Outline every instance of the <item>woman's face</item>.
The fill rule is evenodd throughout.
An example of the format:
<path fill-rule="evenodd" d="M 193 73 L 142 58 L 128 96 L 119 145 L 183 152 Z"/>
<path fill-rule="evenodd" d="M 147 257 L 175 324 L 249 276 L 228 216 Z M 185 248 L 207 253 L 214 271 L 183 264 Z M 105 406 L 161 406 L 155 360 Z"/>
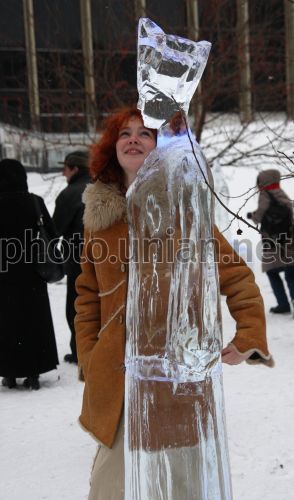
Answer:
<path fill-rule="evenodd" d="M 132 183 L 136 176 L 139 169 L 148 155 L 156 146 L 156 141 L 152 131 L 145 127 L 141 119 L 137 117 L 131 117 L 120 130 L 116 146 L 116 152 L 118 161 L 125 174 L 126 188 Z"/>

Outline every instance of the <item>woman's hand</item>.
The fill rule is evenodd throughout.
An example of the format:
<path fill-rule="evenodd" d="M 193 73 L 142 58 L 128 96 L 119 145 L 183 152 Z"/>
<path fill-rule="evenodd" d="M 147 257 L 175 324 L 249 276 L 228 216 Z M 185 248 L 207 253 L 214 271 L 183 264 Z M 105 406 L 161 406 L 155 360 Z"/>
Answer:
<path fill-rule="evenodd" d="M 221 353 L 222 357 L 222 362 L 231 365 L 235 365 L 239 364 L 248 358 L 250 354 L 247 353 L 243 354 L 239 352 L 233 344 L 230 344 L 224 348 Z"/>

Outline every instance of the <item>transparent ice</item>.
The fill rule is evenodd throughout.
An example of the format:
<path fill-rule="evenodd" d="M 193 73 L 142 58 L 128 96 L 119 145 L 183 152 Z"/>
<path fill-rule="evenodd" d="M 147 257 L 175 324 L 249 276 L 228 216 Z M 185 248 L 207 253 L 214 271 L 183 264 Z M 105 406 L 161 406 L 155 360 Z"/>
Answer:
<path fill-rule="evenodd" d="M 237 234 L 232 231 L 232 217 L 226 209 L 221 204 L 216 198 L 215 201 L 215 223 L 219 229 L 224 235 L 234 249 L 247 264 L 247 265 L 252 266 L 252 257 L 250 249 L 246 243 L 246 240 L 242 241 L 242 237 L 237 237 Z M 224 167 L 222 167 L 218 159 L 213 161 L 212 172 L 214 184 L 214 190 L 226 206 L 229 207 L 230 201 L 230 193 L 224 172 Z"/>
<path fill-rule="evenodd" d="M 160 145 L 150 153 L 127 193 L 130 249 L 129 281 L 127 307 L 126 379 L 125 398 L 125 500 L 231 500 L 231 486 L 225 422 L 220 355 L 222 344 L 221 320 L 218 275 L 213 237 L 214 199 L 203 177 L 212 182 L 211 175 L 199 146 L 193 138 L 182 132 L 179 136 L 161 138 Z M 169 75 L 166 81 L 161 74 L 160 86 L 162 93 L 171 88 Z M 153 105 L 151 115 L 143 120 L 162 120 L 162 114 L 156 115 L 156 104 Z M 190 140 L 192 140 L 195 152 L 194 157 Z M 173 75 L 171 59 L 169 72 Z"/>
<path fill-rule="evenodd" d="M 178 36 L 164 34 L 163 30 L 148 18 L 140 18 L 138 32 L 138 52 L 137 83 L 139 95 L 138 107 L 143 114 L 145 126 L 152 128 L 158 128 L 168 120 L 179 108 L 187 114 L 190 102 L 203 73 L 210 52 L 211 44 L 206 41 L 195 42 Z"/>
<path fill-rule="evenodd" d="M 222 167 L 218 159 L 213 161 L 212 172 L 214 183 L 214 190 L 218 195 L 225 205 L 229 206 L 229 200 L 230 194 L 228 184 L 225 178 L 224 172 Z M 231 241 L 230 226 L 230 219 L 229 212 L 220 204 L 218 200 L 215 200 L 215 222 L 220 231 L 225 232 L 225 237 Z"/>

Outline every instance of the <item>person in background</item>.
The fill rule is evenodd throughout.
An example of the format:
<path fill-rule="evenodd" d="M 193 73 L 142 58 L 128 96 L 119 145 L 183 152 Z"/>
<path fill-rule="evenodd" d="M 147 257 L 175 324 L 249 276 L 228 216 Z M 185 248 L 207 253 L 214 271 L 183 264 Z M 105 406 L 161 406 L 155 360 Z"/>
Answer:
<path fill-rule="evenodd" d="M 68 154 L 65 158 L 63 164 L 63 174 L 66 178 L 68 185 L 57 197 L 53 219 L 55 225 L 59 236 L 63 236 L 62 245 L 65 262 L 65 268 L 67 276 L 66 317 L 71 334 L 70 343 L 71 353 L 64 355 L 64 361 L 71 363 L 77 363 L 77 356 L 75 335 L 74 320 L 75 315 L 74 302 L 76 298 L 75 281 L 81 271 L 80 264 L 80 258 L 83 234 L 83 220 L 84 205 L 82 201 L 82 195 L 86 186 L 90 181 L 88 170 L 88 155 L 87 151 L 81 151 L 77 150 Z"/>
<path fill-rule="evenodd" d="M 280 273 L 284 272 L 292 304 L 294 310 L 294 253 L 291 249 L 291 245 L 287 245 L 287 256 L 282 246 L 277 246 L 272 236 L 270 226 L 267 231 L 263 229 L 263 219 L 272 202 L 271 195 L 278 204 L 288 207 L 290 214 L 292 214 L 293 208 L 293 203 L 283 189 L 280 188 L 280 172 L 275 169 L 270 169 L 260 172 L 257 178 L 257 185 L 259 189 L 258 209 L 247 214 L 247 218 L 252 220 L 257 224 L 261 223 L 261 233 L 264 243 L 262 259 L 262 269 L 268 276 L 272 289 L 277 301 L 277 306 L 271 307 L 270 312 L 277 314 L 291 313 L 291 307 L 282 278 L 281 279 Z"/>
<path fill-rule="evenodd" d="M 58 356 L 47 288 L 47 284 L 39 275 L 34 266 L 34 250 L 36 243 L 38 216 L 33 197 L 28 191 L 26 171 L 20 162 L 10 159 L 5 159 L 0 162 L 0 260 L 0 287 L 1 291 L 0 312 L 0 374 L 3 378 L 2 385 L 11 389 L 17 386 L 17 378 L 25 378 L 22 386 L 36 390 L 40 389 L 39 374 L 56 369 L 58 362 Z M 52 239 L 57 237 L 52 220 L 42 198 L 38 196 L 38 200 L 47 232 Z"/>
<path fill-rule="evenodd" d="M 157 145 L 157 131 L 144 126 L 141 114 L 136 108 L 128 108 L 108 117 L 100 141 L 92 147 L 90 169 L 94 184 L 87 187 L 83 197 L 85 202 L 85 243 L 81 263 L 82 271 L 76 282 L 78 296 L 76 300 L 77 315 L 75 319 L 80 376 L 85 380 L 83 405 L 80 421 L 83 427 L 94 436 L 100 443 L 92 471 L 89 500 L 124 500 L 124 429 L 123 424 L 124 386 L 125 317 L 127 306 L 127 289 L 128 281 L 127 256 L 122 254 L 121 240 L 127 242 L 128 230 L 125 193 L 135 178 L 146 157 Z M 272 367 L 272 359 L 267 348 L 263 302 L 252 272 L 241 259 L 237 258 L 228 242 L 215 227 L 215 238 L 217 242 L 221 293 L 226 296 L 229 309 L 236 322 L 236 336 L 222 351 L 222 362 L 234 365 L 250 358 Z M 101 249 L 96 241 L 106 242 L 108 259 L 101 261 Z M 175 417 L 171 414 L 171 426 Z M 183 490 L 183 497 L 187 498 L 186 491 Z"/>

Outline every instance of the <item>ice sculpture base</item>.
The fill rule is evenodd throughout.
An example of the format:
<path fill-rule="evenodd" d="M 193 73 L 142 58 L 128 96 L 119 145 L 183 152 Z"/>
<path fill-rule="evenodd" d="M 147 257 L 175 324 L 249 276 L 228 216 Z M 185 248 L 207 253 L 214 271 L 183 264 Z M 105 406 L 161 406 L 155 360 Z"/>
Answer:
<path fill-rule="evenodd" d="M 166 358 L 160 358 L 156 356 L 145 356 L 129 359 L 126 365 L 126 369 L 130 377 L 134 377 L 143 380 L 154 380 L 166 382 L 180 383 L 199 382 L 209 377 L 215 372 L 221 371 L 221 364 L 217 362 L 220 356 L 219 352 L 216 352 L 214 356 L 206 351 L 199 351 L 197 358 L 198 363 L 191 367 L 186 365 L 182 365 L 176 361 L 172 361 Z M 205 361 L 206 361 L 207 357 L 212 365 L 210 369 Z"/>
<path fill-rule="evenodd" d="M 131 425 L 126 427 L 125 440 L 125 469 L 126 475 L 125 500 L 232 500 L 228 454 L 224 420 L 221 364 L 217 364 L 209 376 L 200 381 L 178 382 L 160 378 L 147 379 L 147 373 L 132 366 L 127 366 L 126 379 L 126 403 L 127 419 Z M 133 435 L 128 435 L 131 428 Z"/>

